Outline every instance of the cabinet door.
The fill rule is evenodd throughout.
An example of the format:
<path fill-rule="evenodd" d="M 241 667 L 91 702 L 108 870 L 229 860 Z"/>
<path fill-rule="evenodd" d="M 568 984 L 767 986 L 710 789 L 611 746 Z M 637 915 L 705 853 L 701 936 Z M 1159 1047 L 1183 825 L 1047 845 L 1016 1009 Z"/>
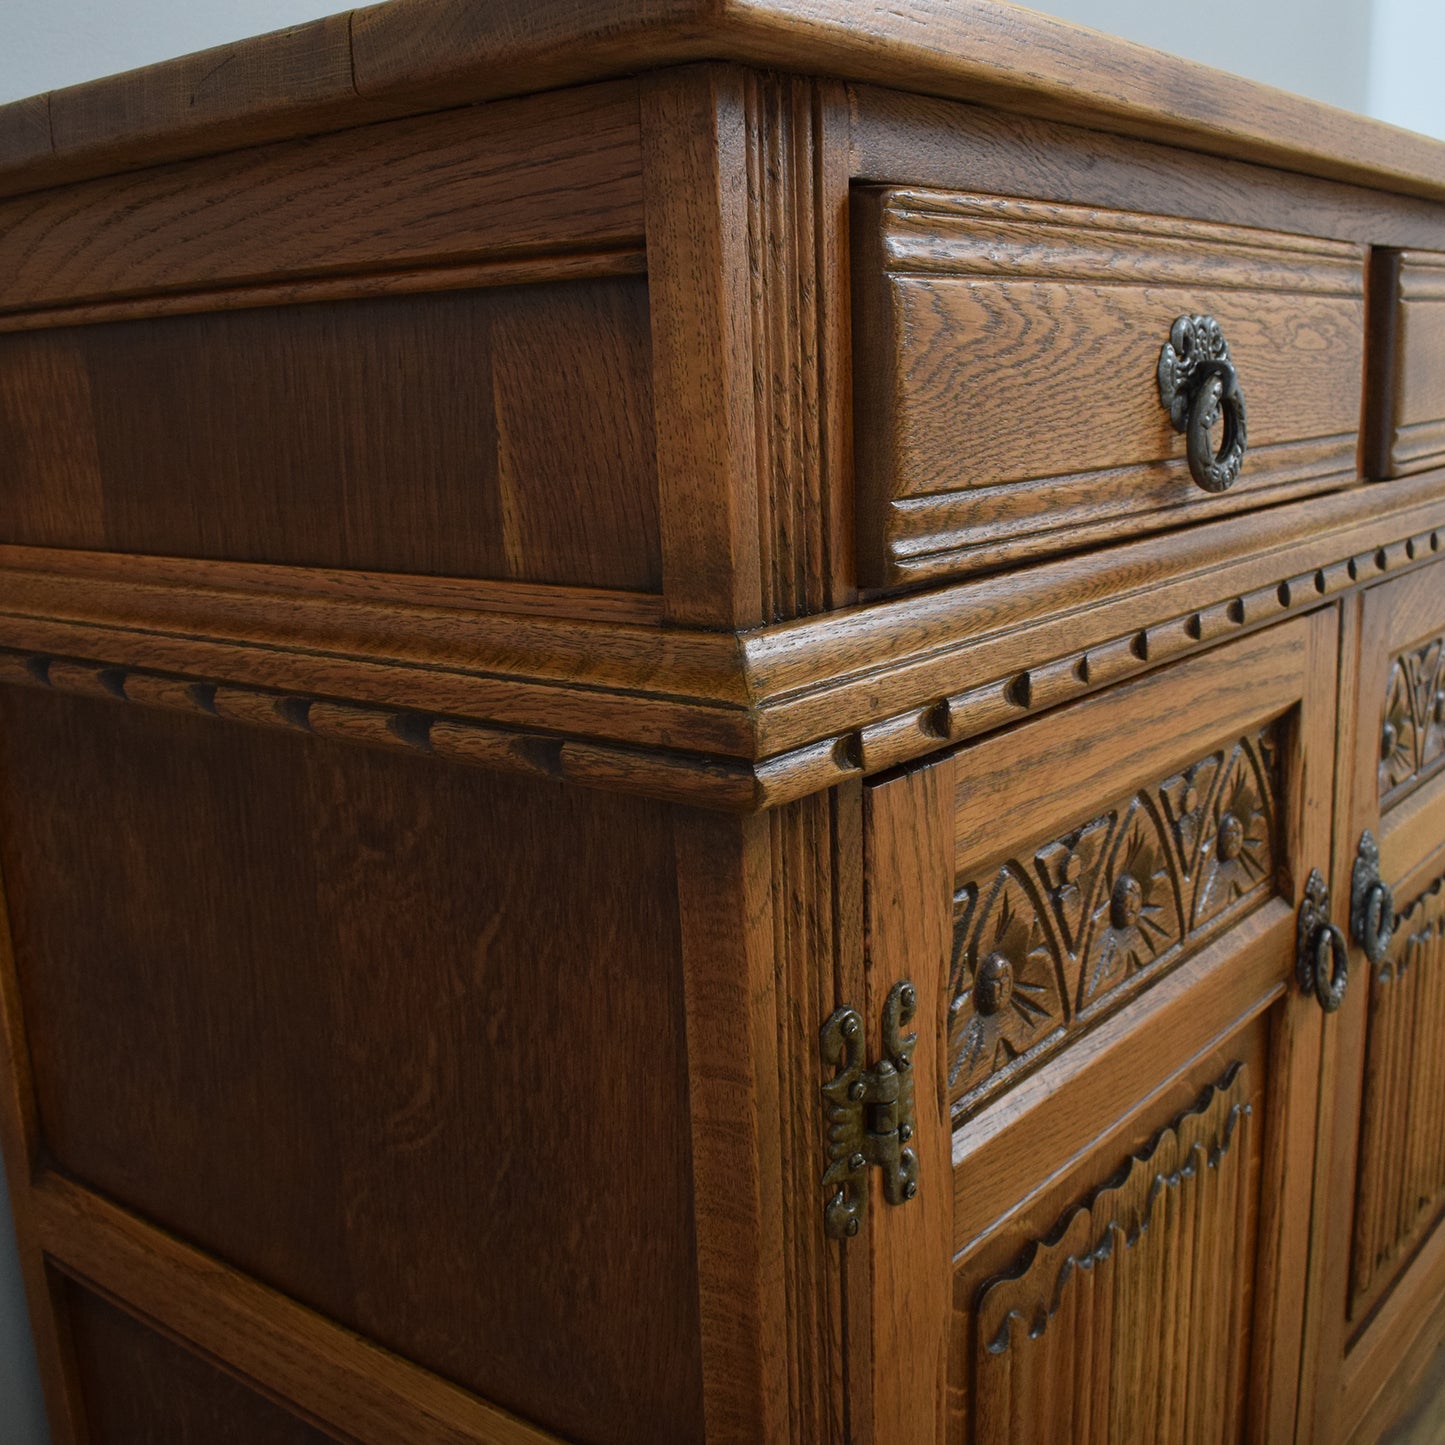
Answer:
<path fill-rule="evenodd" d="M 911 980 L 918 996 L 914 1070 L 918 1195 L 889 1207 L 877 1184 L 850 1261 L 848 1344 L 855 1441 L 1066 1442 L 1289 1440 L 1295 1429 L 1324 1012 L 1296 979 L 1296 910 L 1312 868 L 1329 868 L 1338 617 L 1329 610 L 1267 630 L 1024 724 L 871 788 L 867 805 L 869 1023 L 896 980 Z"/>
<path fill-rule="evenodd" d="M 1338 888 L 1348 889 L 1362 836 L 1368 829 L 1379 851 L 1378 872 L 1393 893 L 1385 924 L 1391 938 L 1373 962 L 1354 944 L 1359 986 L 1351 991 L 1326 1050 L 1325 1073 L 1334 1108 L 1321 1153 L 1322 1240 L 1311 1311 L 1319 1336 L 1316 1379 L 1306 1376 L 1308 1396 L 1316 1402 L 1313 1436 L 1318 1441 L 1374 1439 L 1445 1331 L 1438 1304 L 1445 1291 L 1445 1232 L 1437 1228 L 1445 1202 L 1445 894 L 1445 561 L 1438 561 L 1353 599 L 1346 617 L 1359 646 L 1344 650 L 1357 664 L 1346 678 L 1340 776 L 1350 783 L 1336 844 Z"/>

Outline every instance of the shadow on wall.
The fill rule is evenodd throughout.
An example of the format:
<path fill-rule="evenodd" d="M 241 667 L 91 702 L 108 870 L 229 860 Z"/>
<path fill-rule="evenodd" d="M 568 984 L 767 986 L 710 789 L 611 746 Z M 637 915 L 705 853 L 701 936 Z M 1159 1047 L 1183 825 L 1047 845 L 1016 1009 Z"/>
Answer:
<path fill-rule="evenodd" d="M 0 1440 L 7 1445 L 49 1445 L 49 1432 L 46 1426 L 17 1255 L 7 1191 L 0 1189 Z"/>

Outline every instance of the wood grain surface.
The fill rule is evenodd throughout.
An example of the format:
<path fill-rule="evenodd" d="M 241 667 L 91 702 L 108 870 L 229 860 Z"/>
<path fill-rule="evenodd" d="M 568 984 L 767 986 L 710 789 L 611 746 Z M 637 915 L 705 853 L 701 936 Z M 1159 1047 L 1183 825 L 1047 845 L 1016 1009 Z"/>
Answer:
<path fill-rule="evenodd" d="M 636 86 L 624 83 L 459 110 L 324 137 L 231 151 L 196 164 L 166 166 L 0 201 L 0 311 L 273 281 L 279 276 L 314 276 L 581 249 L 639 248 L 643 227 Z"/>
<path fill-rule="evenodd" d="M 1355 480 L 1364 352 L 1363 251 L 1342 244 L 1236 227 L 972 194 L 869 187 L 855 193 L 853 216 L 860 582 L 874 588 L 980 569 L 1351 484 Z M 1175 317 L 1213 315 L 1223 327 L 1249 411 L 1249 448 L 1240 480 L 1226 494 L 1210 496 L 1195 485 L 1183 460 L 1185 447 L 1161 404 L 1155 371 Z"/>
<path fill-rule="evenodd" d="M 841 5 L 835 0 L 612 0 L 595 4 L 394 0 L 334 18 L 0 109 L 3 180 L 10 189 L 43 187 L 88 174 L 374 119 L 378 114 L 462 104 L 700 59 L 718 59 L 809 70 L 1088 123 L 1094 127 L 1416 194 L 1445 195 L 1445 153 L 1435 142 L 994 0 L 911 0 L 907 5 Z"/>
<path fill-rule="evenodd" d="M 88 1290 L 67 1281 L 63 1286 L 66 1311 L 75 1343 L 88 1438 L 92 1445 L 209 1445 L 224 1439 L 263 1439 L 276 1445 L 321 1445 L 336 1438 L 297 1418 Z"/>
<path fill-rule="evenodd" d="M 646 283 L 630 277 L 333 302 L 0 335 L 0 446 L 11 460 L 0 483 L 4 543 L 656 591 L 661 575 Z"/>
<path fill-rule="evenodd" d="M 1387 254 L 1381 273 L 1381 333 L 1377 343 L 1382 353 L 1375 385 L 1376 404 L 1380 419 L 1375 461 L 1379 476 L 1393 477 L 1438 466 L 1445 461 L 1445 305 L 1445 255 L 1406 251 Z"/>
<path fill-rule="evenodd" d="M 199 718 L 124 710 L 83 698 L 10 691 L 4 701 L 1 833 L 22 1005 L 47 1156 L 73 1177 L 377 1344 L 566 1437 L 594 1441 L 701 1437 L 701 1384 L 672 827 L 663 807 L 257 730 L 215 729 Z"/>

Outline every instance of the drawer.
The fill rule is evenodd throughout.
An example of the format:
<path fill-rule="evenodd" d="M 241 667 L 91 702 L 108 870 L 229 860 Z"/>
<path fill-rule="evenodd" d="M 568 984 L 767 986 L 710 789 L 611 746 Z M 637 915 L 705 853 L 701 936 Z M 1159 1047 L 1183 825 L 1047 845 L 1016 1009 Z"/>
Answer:
<path fill-rule="evenodd" d="M 1372 291 L 1381 297 L 1379 326 L 1372 361 L 1371 395 L 1378 398 L 1377 418 L 1367 444 L 1367 465 L 1373 476 L 1392 478 L 1445 464 L 1445 253 L 1381 251 L 1373 259 Z"/>
<path fill-rule="evenodd" d="M 982 570 L 1351 485 L 1357 480 L 1364 351 L 1364 252 L 1356 246 L 1239 227 L 988 196 L 868 186 L 854 191 L 854 354 L 860 581 L 871 589 Z M 1247 442 L 1241 473 L 1225 491 L 1211 491 L 1194 482 L 1183 436 L 1160 400 L 1160 361 L 1176 318 L 1200 315 L 1218 320 L 1243 395 Z M 1223 445 L 1223 422 L 1210 429 L 1212 447 Z"/>

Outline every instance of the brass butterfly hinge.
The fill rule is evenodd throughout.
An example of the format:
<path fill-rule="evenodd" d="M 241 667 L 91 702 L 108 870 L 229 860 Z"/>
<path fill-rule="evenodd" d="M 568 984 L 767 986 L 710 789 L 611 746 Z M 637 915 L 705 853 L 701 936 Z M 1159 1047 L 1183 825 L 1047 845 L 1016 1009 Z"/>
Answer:
<path fill-rule="evenodd" d="M 822 1062 L 838 1071 L 822 1085 L 826 1125 L 825 1228 L 828 1236 L 839 1240 L 857 1235 L 867 1204 L 867 1170 L 871 1166 L 881 1169 L 884 1196 L 889 1204 L 899 1205 L 917 1195 L 918 1159 L 910 1145 L 914 1130 L 913 1052 L 917 1035 L 901 1033 L 916 1011 L 916 991 L 910 982 L 895 983 L 884 1005 L 882 1022 L 883 1058 L 865 1068 L 865 1038 L 862 1017 L 851 1007 L 838 1008 L 822 1027 L 821 1042 Z"/>

